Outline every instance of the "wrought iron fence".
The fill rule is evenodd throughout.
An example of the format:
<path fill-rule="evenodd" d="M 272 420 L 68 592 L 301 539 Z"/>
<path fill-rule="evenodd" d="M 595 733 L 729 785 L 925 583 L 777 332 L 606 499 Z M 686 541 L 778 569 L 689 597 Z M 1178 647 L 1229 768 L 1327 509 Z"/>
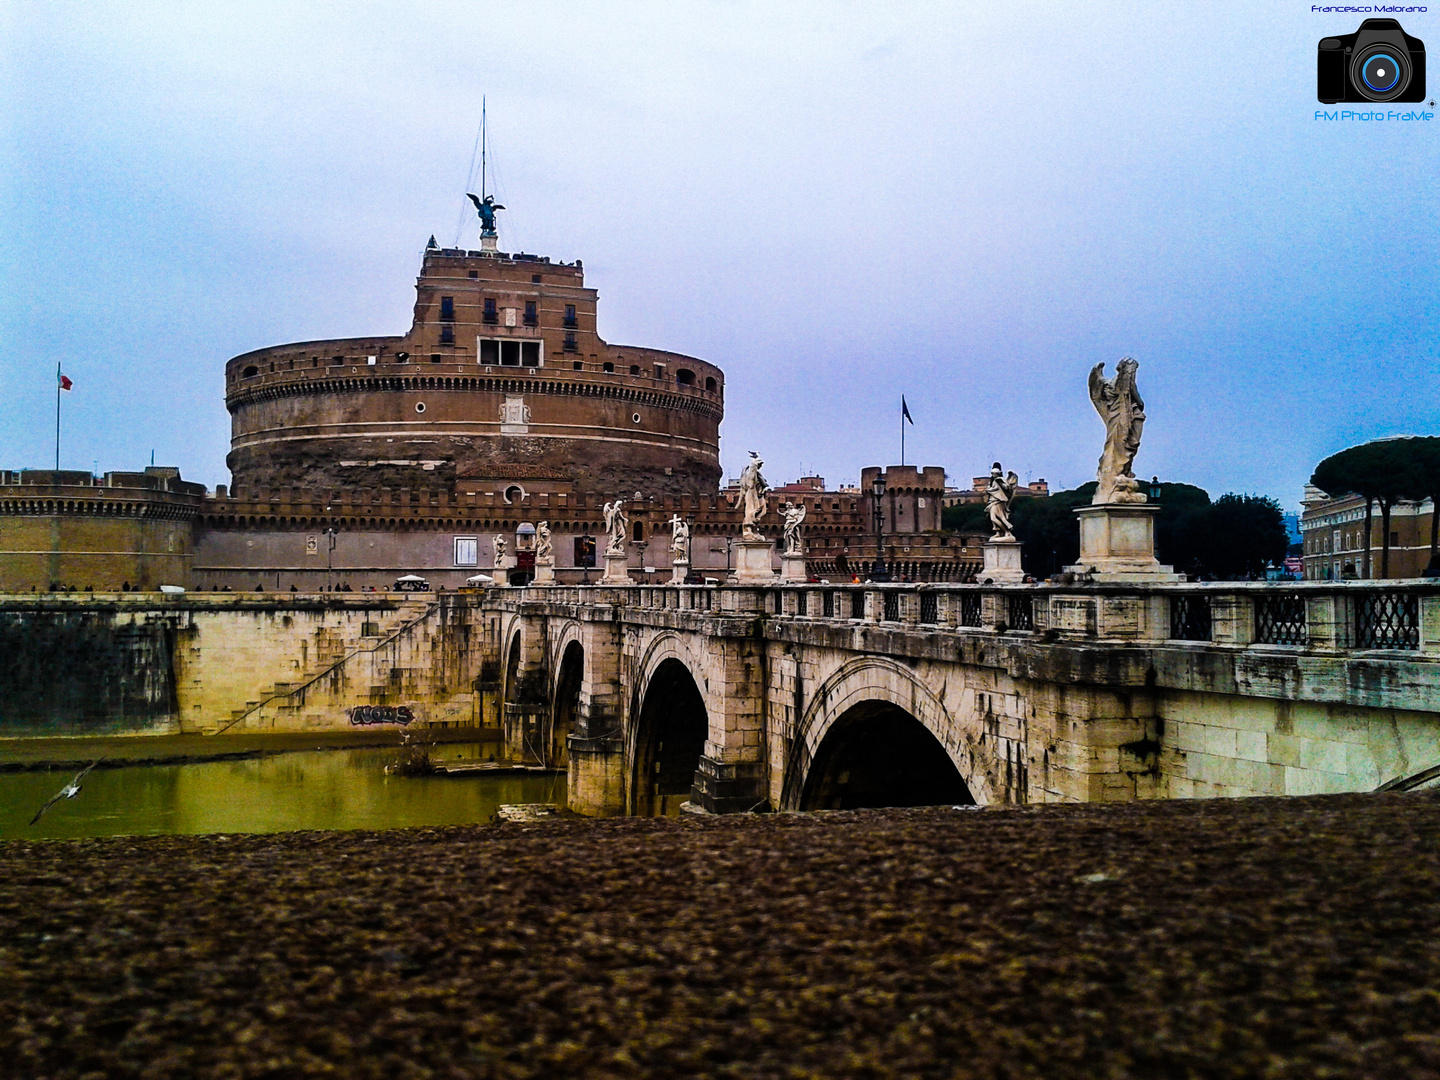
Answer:
<path fill-rule="evenodd" d="M 808 614 L 809 600 L 809 594 L 801 589 L 796 594 L 796 616 L 805 616 Z"/>
<path fill-rule="evenodd" d="M 883 594 L 883 620 L 895 622 L 900 620 L 900 592 L 887 589 Z"/>
<path fill-rule="evenodd" d="M 1259 596 L 1255 602 L 1255 642 L 1286 645 L 1307 645 L 1309 641 L 1305 601 L 1302 596 L 1287 595 Z"/>
<path fill-rule="evenodd" d="M 1033 631 L 1034 625 L 1032 596 L 1026 595 L 1010 595 L 1008 599 L 1008 626 L 1014 630 Z"/>
<path fill-rule="evenodd" d="M 822 598 L 822 616 L 828 618 L 833 618 L 835 615 L 835 594 L 827 590 L 821 594 Z"/>
<path fill-rule="evenodd" d="M 1170 602 L 1170 638 L 1193 641 L 1208 641 L 1212 639 L 1212 623 L 1210 597 L 1188 594 L 1174 594 Z"/>
<path fill-rule="evenodd" d="M 977 592 L 968 591 L 960 595 L 959 625 L 967 627 L 981 627 L 981 595 Z"/>
<path fill-rule="evenodd" d="M 1418 594 L 1407 592 L 1377 592 L 1358 595 L 1355 609 L 1356 631 L 1356 645 L 1361 648 L 1394 649 L 1418 649 L 1420 637 Z"/>
<path fill-rule="evenodd" d="M 921 592 L 919 604 L 919 623 L 932 624 L 938 623 L 938 595 L 933 592 Z"/>

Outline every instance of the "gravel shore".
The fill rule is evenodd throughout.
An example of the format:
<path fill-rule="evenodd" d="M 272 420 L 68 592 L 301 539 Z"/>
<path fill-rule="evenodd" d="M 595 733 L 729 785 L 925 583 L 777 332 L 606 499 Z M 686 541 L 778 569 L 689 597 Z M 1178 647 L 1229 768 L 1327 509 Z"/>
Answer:
<path fill-rule="evenodd" d="M 424 830 L 0 843 L 0 1074 L 28 1077 L 954 1077 L 1440 1077 L 1440 798 L 1429 795 L 1365 795 L 992 810 L 901 810 L 670 820 L 573 821 Z"/>

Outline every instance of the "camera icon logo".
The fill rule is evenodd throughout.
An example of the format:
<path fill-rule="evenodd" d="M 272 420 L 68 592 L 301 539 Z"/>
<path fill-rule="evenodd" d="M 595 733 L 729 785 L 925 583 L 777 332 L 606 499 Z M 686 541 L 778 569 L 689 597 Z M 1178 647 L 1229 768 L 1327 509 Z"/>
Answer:
<path fill-rule="evenodd" d="M 1423 41 L 1406 34 L 1398 21 L 1391 19 L 1366 19 L 1354 34 L 1321 39 L 1319 43 L 1317 65 L 1317 97 L 1322 103 L 1381 102 L 1417 102 L 1425 99 L 1425 54 Z"/>

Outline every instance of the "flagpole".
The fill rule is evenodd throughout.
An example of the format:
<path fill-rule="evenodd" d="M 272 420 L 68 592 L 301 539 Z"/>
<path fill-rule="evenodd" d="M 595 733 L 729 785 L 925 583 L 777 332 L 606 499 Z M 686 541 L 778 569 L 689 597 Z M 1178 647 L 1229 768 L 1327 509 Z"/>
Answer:
<path fill-rule="evenodd" d="M 61 401 L 60 397 L 61 389 L 61 364 L 57 360 L 56 399 L 56 415 L 55 470 L 58 474 L 60 461 L 60 417 Z"/>
<path fill-rule="evenodd" d="M 902 394 L 902 413 L 900 419 L 900 423 L 902 442 L 901 466 L 904 467 L 906 455 L 905 452 L 905 409 L 904 398 Z"/>

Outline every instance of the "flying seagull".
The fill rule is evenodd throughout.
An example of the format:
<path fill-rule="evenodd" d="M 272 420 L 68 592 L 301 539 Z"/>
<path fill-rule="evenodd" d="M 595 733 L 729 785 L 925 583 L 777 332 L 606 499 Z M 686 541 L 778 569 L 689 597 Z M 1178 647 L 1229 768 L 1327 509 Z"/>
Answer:
<path fill-rule="evenodd" d="M 103 756 L 82 770 L 66 785 L 46 802 L 30 821 L 30 826 L 36 824 L 44 813 L 63 798 L 72 799 L 78 795 L 81 789 L 81 781 L 99 762 L 105 760 Z"/>

